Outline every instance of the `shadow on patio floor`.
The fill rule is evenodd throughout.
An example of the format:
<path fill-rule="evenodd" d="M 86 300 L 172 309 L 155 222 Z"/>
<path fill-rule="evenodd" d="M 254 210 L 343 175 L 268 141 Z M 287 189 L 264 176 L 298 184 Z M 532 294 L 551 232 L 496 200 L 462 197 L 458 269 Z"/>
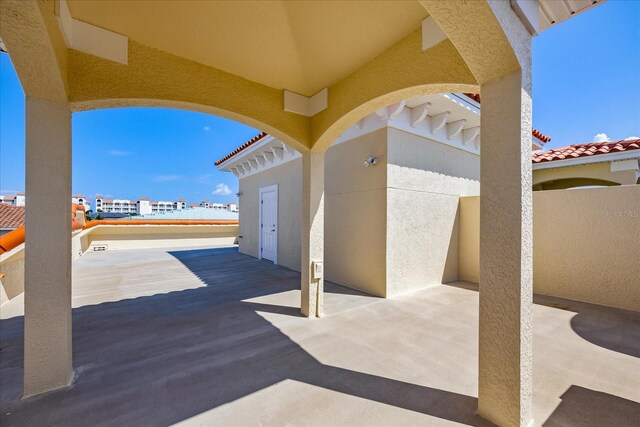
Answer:
<path fill-rule="evenodd" d="M 571 319 L 571 326 L 574 332 L 584 339 L 598 346 L 635 357 L 640 358 L 640 313 L 628 310 L 619 309 L 560 298 L 535 294 L 533 300 L 534 304 L 560 309 L 576 313 Z M 478 292 L 478 285 L 470 282 L 457 282 L 446 285 L 471 290 Z"/>
<path fill-rule="evenodd" d="M 550 417 L 543 425 L 547 427 L 575 426 L 592 427 L 615 426 L 619 427 L 640 425 L 640 404 L 636 402 L 606 393 L 592 390 L 578 386 L 573 385 L 561 396 L 562 402 Z"/>
<path fill-rule="evenodd" d="M 178 251 L 172 254 L 206 283 L 205 287 L 73 309 L 74 363 L 78 380 L 70 388 L 23 401 L 19 400 L 22 379 L 23 317 L 1 320 L 2 359 L 0 363 L 1 425 L 166 425 L 187 419 L 288 379 L 464 424 L 483 425 L 488 424 L 475 415 L 477 399 L 473 397 L 322 364 L 256 312 L 256 309 L 299 317 L 297 308 L 242 302 L 247 299 L 294 290 L 299 287 L 299 273 L 239 254 L 235 249 Z M 357 292 L 328 283 L 326 291 L 356 295 Z M 303 396 L 290 396 L 293 404 L 305 406 L 312 404 Z"/>

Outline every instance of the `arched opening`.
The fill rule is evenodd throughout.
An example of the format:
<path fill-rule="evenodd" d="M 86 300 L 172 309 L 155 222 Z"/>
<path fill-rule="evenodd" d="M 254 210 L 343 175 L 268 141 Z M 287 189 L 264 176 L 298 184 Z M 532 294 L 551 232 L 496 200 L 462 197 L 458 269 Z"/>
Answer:
<path fill-rule="evenodd" d="M 534 184 L 533 189 L 534 191 L 557 190 L 590 187 L 600 187 L 617 186 L 621 185 L 620 183 L 596 178 L 582 177 L 577 177 L 573 178 L 563 178 L 546 181 Z"/>

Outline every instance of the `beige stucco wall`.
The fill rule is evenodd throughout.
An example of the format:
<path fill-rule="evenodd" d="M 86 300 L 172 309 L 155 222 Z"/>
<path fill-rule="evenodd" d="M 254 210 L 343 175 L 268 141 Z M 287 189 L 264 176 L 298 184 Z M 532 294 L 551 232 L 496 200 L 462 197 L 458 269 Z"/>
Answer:
<path fill-rule="evenodd" d="M 460 195 L 474 195 L 479 193 L 479 156 L 392 128 L 384 128 L 343 143 L 332 146 L 325 154 L 325 278 L 330 281 L 358 289 L 377 296 L 388 297 L 427 286 L 458 280 L 458 201 Z M 258 257 L 258 189 L 268 185 L 279 184 L 279 228 L 278 263 L 299 271 L 300 212 L 298 184 L 301 180 L 300 159 L 240 180 L 241 201 L 240 218 L 240 252 Z M 371 155 L 379 158 L 376 166 L 364 167 L 364 160 Z"/>
<path fill-rule="evenodd" d="M 548 186 L 554 186 L 551 181 L 578 178 L 584 178 L 607 181 L 623 185 L 636 183 L 636 170 L 628 170 L 612 172 L 610 162 L 592 163 L 558 168 L 533 170 L 533 182 L 534 190 L 538 190 L 537 185 L 544 183 Z"/>
<path fill-rule="evenodd" d="M 534 192 L 534 292 L 598 304 L 640 311 L 640 264 L 638 260 L 638 246 L 640 239 L 640 185 L 601 188 Z M 479 250 L 479 224 L 478 197 L 461 199 L 460 228 L 460 279 L 477 282 Z"/>
<path fill-rule="evenodd" d="M 239 180 L 240 199 L 239 224 L 239 252 L 258 258 L 259 250 L 259 188 L 277 184 L 278 188 L 278 245 L 277 264 L 299 271 L 300 267 L 300 249 L 301 241 L 300 226 L 301 214 L 302 168 L 302 158 L 294 160 L 251 176 Z"/>
<path fill-rule="evenodd" d="M 0 279 L 1 288 L 0 293 L 0 304 L 4 303 L 18 295 L 24 291 L 24 243 L 23 243 L 10 251 L 0 255 L 0 270 L 4 275 L 4 277 Z"/>
<path fill-rule="evenodd" d="M 92 228 L 88 235 L 89 243 L 88 251 L 92 251 L 95 247 L 106 246 L 107 250 L 140 249 L 168 247 L 215 246 L 233 245 L 237 240 L 238 226 L 234 225 L 130 225 L 123 226 L 116 225 L 102 225 Z"/>
<path fill-rule="evenodd" d="M 329 148 L 325 155 L 325 275 L 327 280 L 358 289 L 377 296 L 387 296 L 386 283 L 386 222 L 387 136 L 386 129 L 382 129 Z M 378 157 L 378 164 L 370 167 L 364 167 L 364 160 L 370 155 Z"/>
<path fill-rule="evenodd" d="M 480 198 L 476 196 L 470 197 L 461 197 L 459 201 L 459 243 L 458 272 L 459 280 L 470 281 L 468 282 L 479 283 L 479 267 L 480 229 Z"/>
<path fill-rule="evenodd" d="M 479 156 L 389 127 L 388 132 L 389 158 L 387 185 L 387 295 L 391 296 L 428 286 L 458 280 L 458 201 L 460 195 L 474 195 L 479 193 Z"/>

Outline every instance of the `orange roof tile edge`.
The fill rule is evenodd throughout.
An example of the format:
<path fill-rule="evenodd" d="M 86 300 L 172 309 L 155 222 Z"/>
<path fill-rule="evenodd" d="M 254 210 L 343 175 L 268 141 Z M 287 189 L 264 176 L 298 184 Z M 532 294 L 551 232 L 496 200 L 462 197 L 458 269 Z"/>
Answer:
<path fill-rule="evenodd" d="M 268 135 L 266 132 L 261 132 L 261 133 L 252 138 L 233 151 L 222 158 L 215 162 L 214 161 L 215 166 L 218 166 L 227 160 L 249 147 Z"/>
<path fill-rule="evenodd" d="M 148 220 L 93 220 L 88 222 L 83 228 L 86 229 L 99 225 L 239 225 L 239 220 L 181 220 L 159 219 L 150 219 Z"/>
<path fill-rule="evenodd" d="M 0 255 L 11 250 L 23 243 L 25 240 L 25 226 L 23 225 L 18 228 L 4 235 L 0 236 Z"/>
<path fill-rule="evenodd" d="M 619 152 L 636 150 L 640 149 L 640 138 L 638 139 L 624 140 L 605 142 L 595 142 L 579 144 L 575 144 L 545 151 L 537 153 L 533 153 L 532 158 L 532 163 L 538 163 L 584 157 L 588 157 Z"/>

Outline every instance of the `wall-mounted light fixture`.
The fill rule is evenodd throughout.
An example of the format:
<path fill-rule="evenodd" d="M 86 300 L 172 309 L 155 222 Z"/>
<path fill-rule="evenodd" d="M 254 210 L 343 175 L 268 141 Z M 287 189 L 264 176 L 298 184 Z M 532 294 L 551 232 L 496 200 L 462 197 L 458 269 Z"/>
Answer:
<path fill-rule="evenodd" d="M 240 198 L 238 197 L 242 196 L 243 193 L 241 191 L 236 193 L 236 197 Z"/>
<path fill-rule="evenodd" d="M 364 166 L 367 167 L 374 165 L 376 165 L 378 162 L 378 158 L 374 156 L 369 156 L 364 162 Z"/>

